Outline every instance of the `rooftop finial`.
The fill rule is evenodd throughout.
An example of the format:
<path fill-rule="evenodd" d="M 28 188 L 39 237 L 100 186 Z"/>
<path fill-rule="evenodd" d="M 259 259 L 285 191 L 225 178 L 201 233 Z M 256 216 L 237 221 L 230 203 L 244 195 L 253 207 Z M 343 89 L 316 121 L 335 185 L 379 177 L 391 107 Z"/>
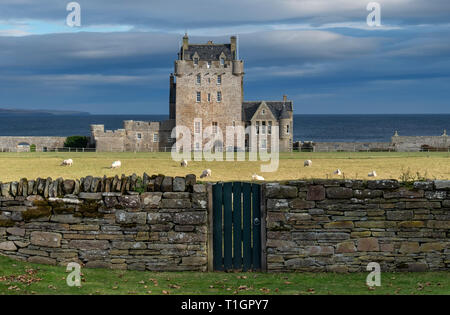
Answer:
<path fill-rule="evenodd" d="M 442 136 L 447 136 L 447 132 L 445 128 Z"/>
<path fill-rule="evenodd" d="M 394 136 L 399 136 L 398 133 L 397 129 L 394 134 Z"/>

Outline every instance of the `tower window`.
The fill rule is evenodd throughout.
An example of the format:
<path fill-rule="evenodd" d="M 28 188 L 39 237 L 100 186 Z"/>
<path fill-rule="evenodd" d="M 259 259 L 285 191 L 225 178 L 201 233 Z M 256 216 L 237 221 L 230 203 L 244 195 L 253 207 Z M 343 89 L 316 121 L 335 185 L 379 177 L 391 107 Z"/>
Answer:
<path fill-rule="evenodd" d="M 221 102 L 222 100 L 222 95 L 221 91 L 218 91 L 217 94 L 217 102 Z"/>
<path fill-rule="evenodd" d="M 222 75 L 218 75 L 217 80 L 217 84 L 220 85 L 221 85 L 222 81 Z"/>
<path fill-rule="evenodd" d="M 286 133 L 289 134 L 290 132 L 290 125 L 288 125 L 290 124 L 286 125 Z"/>
<path fill-rule="evenodd" d="M 201 130 L 201 125 L 199 121 L 196 121 L 195 124 L 195 128 L 194 132 L 197 134 L 199 134 Z"/>
<path fill-rule="evenodd" d="M 201 76 L 199 73 L 196 77 L 196 82 L 197 84 L 201 84 Z"/>
<path fill-rule="evenodd" d="M 196 102 L 201 102 L 201 92 L 197 91 L 199 92 L 196 92 Z"/>

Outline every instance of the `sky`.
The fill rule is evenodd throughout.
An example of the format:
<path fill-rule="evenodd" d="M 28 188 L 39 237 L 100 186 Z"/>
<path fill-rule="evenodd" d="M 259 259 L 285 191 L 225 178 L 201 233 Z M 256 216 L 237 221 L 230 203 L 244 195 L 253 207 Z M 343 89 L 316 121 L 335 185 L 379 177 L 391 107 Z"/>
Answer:
<path fill-rule="evenodd" d="M 228 43 L 230 36 L 237 35 L 239 42 L 239 57 L 245 61 L 244 100 L 281 100 L 284 93 L 293 101 L 295 114 L 385 114 L 450 113 L 450 0 L 377 0 L 380 5 L 381 26 L 368 26 L 367 21 L 369 0 L 129 0 L 77 0 L 81 8 L 81 27 L 66 26 L 68 0 L 0 0 L 0 108 L 76 110 L 99 114 L 168 114 L 169 78 L 183 35 L 187 32 L 191 43 L 202 43 L 211 40 L 217 43 Z"/>

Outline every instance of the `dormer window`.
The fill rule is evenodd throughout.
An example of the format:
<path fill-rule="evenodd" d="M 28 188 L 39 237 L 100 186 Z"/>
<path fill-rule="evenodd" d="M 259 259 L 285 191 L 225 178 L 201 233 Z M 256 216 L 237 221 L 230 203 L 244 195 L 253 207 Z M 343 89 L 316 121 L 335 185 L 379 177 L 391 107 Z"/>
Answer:
<path fill-rule="evenodd" d="M 220 58 L 220 65 L 223 66 L 224 66 L 225 62 L 225 59 L 224 58 Z"/>
<path fill-rule="evenodd" d="M 198 65 L 199 61 L 199 59 L 200 58 L 196 57 L 194 59 L 194 65 Z"/>
<path fill-rule="evenodd" d="M 211 61 L 208 61 L 207 63 L 207 67 L 208 69 L 211 68 Z"/>

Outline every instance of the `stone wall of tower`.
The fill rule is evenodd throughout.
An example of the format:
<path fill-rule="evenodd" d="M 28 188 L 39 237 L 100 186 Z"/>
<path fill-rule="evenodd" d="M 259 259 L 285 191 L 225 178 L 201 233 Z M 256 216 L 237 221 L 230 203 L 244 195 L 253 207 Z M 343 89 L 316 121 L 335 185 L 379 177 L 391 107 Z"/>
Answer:
<path fill-rule="evenodd" d="M 192 60 L 177 60 L 175 65 L 176 87 L 176 112 L 175 116 L 176 120 L 176 126 L 186 126 L 191 130 L 193 150 L 195 148 L 194 139 L 194 119 L 202 119 L 202 130 L 216 122 L 218 126 L 222 131 L 224 135 L 227 126 L 231 126 L 234 120 L 236 125 L 242 124 L 242 108 L 243 94 L 242 90 L 243 62 L 241 61 L 226 60 L 224 65 L 220 65 L 220 61 L 211 61 L 211 68 L 207 67 L 207 60 L 200 60 L 196 66 Z M 222 94 L 222 100 L 218 103 L 217 96 L 219 90 Z M 201 92 L 201 101 L 197 103 L 197 92 Z M 220 74 L 223 80 L 219 86 L 218 82 L 218 77 Z M 200 84 L 197 83 L 197 75 L 200 75 L 201 80 Z M 208 101 L 208 94 L 210 94 L 210 101 Z"/>

